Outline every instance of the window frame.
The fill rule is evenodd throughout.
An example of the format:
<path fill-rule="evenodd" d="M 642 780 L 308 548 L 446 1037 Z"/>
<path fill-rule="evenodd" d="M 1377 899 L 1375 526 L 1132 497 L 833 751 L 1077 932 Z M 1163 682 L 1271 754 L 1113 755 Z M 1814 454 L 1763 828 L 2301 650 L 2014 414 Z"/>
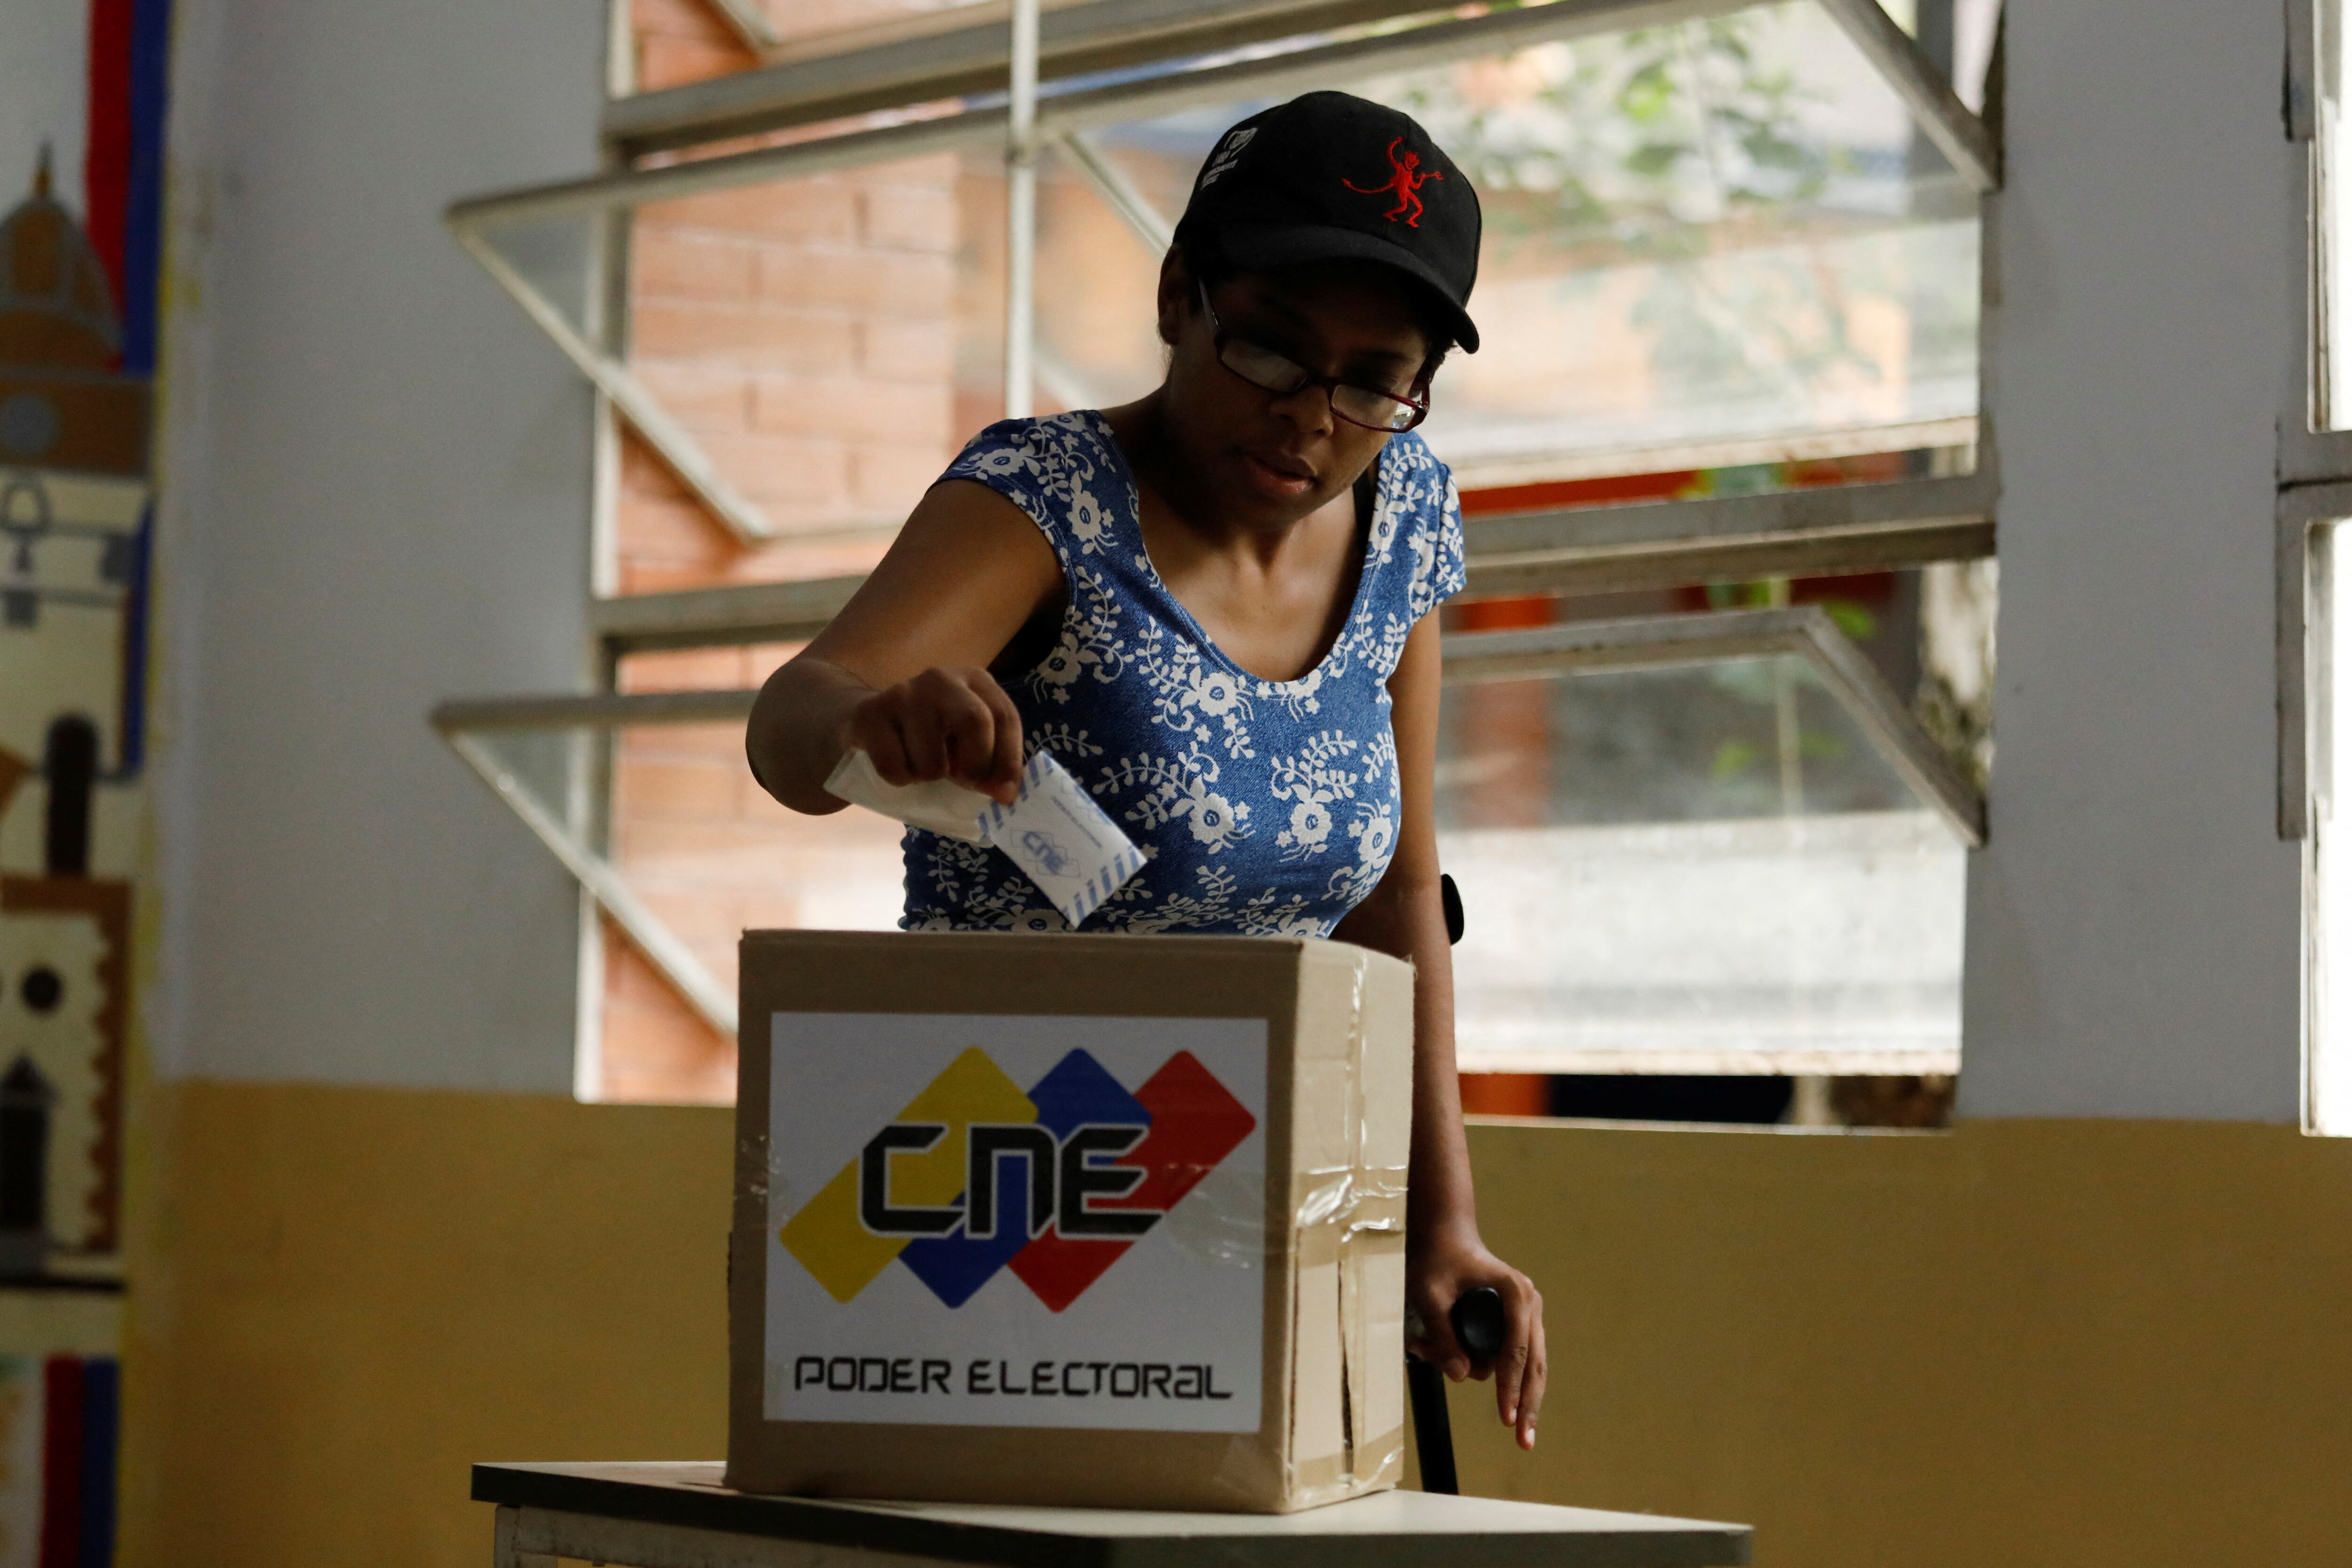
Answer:
<path fill-rule="evenodd" d="M 620 694 L 619 665 L 630 653 L 806 640 L 845 603 L 864 579 L 848 576 L 624 595 L 614 591 L 619 451 L 625 423 L 740 544 L 781 537 L 627 365 L 630 215 L 642 204 L 973 146 L 1003 145 L 1013 170 L 1007 203 L 1020 214 L 1020 170 L 1051 144 L 1146 244 L 1165 246 L 1171 224 L 1087 142 L 1094 127 L 1242 96 L 1283 94 L 1395 66 L 1439 64 L 1557 39 L 1738 13 L 1761 0 L 1558 0 L 1465 18 L 1420 0 L 1003 0 L 793 46 L 761 37 L 740 0 L 709 0 L 765 63 L 751 70 L 653 92 L 630 92 L 628 0 L 614 0 L 599 172 L 583 178 L 468 197 L 445 210 L 451 235 L 588 380 L 596 392 L 587 694 L 450 701 L 431 723 L 582 884 L 578 1095 L 595 1099 L 604 983 L 599 923 L 607 916 L 701 1017 L 731 1040 L 735 1005 L 690 951 L 633 894 L 610 859 L 606 821 L 617 729 L 633 725 L 734 720 L 749 714 L 751 692 Z M 1738 579 L 1824 575 L 1992 557 L 2000 486 L 1993 409 L 2000 152 L 1998 126 L 1974 113 L 1877 0 L 1814 0 L 1889 82 L 1917 126 L 1980 195 L 1979 391 L 1973 468 L 1963 474 L 1696 499 L 1535 508 L 1465 519 L 1469 594 L 1598 592 Z M 1543 657 L 1550 669 L 1691 662 L 1704 643 L 1804 654 L 1903 775 L 1971 847 L 1985 841 L 1985 801 L 1944 759 L 1856 648 L 1816 609 L 1713 612 L 1450 636 L 1447 677 L 1513 657 Z M 576 215 L 593 225 L 585 316 L 577 325 L 497 247 L 499 225 Z M 513 728 L 583 728 L 600 739 L 582 748 L 566 820 L 532 798 L 481 737 Z M 1423 25 L 1033 98 L 1016 64 L 1051 87 L 1068 78 L 1416 16 Z M 799 131 L 856 115 L 1003 90 L 1010 77 L 1013 94 L 938 115 L 676 162 L 676 152 L 714 141 Z M 2345 433 L 2341 472 L 2352 481 L 2352 432 Z M 1008 382 L 1025 357 L 1008 342 Z"/>
<path fill-rule="evenodd" d="M 2351 304 L 2328 298 L 2329 183 L 2352 174 L 2326 168 L 2324 24 L 2328 0 L 2285 0 L 2286 49 L 2283 113 L 2287 173 L 2302 227 L 2300 286 L 2289 296 L 2297 316 L 2277 416 L 2277 490 L 2274 514 L 2277 835 L 2299 842 L 2303 893 L 2303 1029 L 2302 1124 L 2306 1134 L 2343 1133 L 2324 1124 L 2320 1081 L 2329 1003 L 2320 945 L 2322 901 L 2315 797 L 2326 785 L 2332 761 L 2326 706 L 2331 684 L 2329 587 L 2337 529 L 2352 517 L 2352 428 L 2326 429 L 2330 314 Z"/>

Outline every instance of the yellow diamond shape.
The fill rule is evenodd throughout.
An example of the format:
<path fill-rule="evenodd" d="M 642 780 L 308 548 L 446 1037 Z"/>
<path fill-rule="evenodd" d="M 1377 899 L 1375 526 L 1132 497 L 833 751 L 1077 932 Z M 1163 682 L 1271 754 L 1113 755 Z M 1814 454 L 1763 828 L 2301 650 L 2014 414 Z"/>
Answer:
<path fill-rule="evenodd" d="M 975 1046 L 963 1051 L 892 1119 L 897 1122 L 944 1123 L 949 1130 L 937 1145 L 920 1154 L 894 1155 L 890 1162 L 891 1200 L 900 1207 L 943 1207 L 962 1194 L 966 1180 L 966 1129 L 970 1124 L 1028 1123 L 1035 1120 L 1036 1107 L 984 1052 Z M 854 1157 L 779 1231 L 782 1245 L 837 1301 L 849 1302 L 899 1254 L 908 1238 L 875 1236 L 864 1227 L 859 1209 L 859 1161 Z"/>

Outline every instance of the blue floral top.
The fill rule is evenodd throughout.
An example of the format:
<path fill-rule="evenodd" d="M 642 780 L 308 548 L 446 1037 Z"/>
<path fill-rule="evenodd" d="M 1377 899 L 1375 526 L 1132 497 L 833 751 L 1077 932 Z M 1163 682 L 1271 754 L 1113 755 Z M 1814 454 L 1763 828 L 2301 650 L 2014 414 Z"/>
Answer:
<path fill-rule="evenodd" d="M 1057 647 L 1005 683 L 1024 720 L 1029 750 L 1051 750 L 1147 854 L 1145 869 L 1086 921 L 1086 929 L 1324 936 L 1379 883 L 1392 856 L 1401 806 L 1388 683 L 1413 625 L 1465 581 L 1461 519 L 1453 478 L 1416 433 L 1391 436 L 1381 454 L 1360 581 L 1348 622 L 1320 664 L 1293 682 L 1261 681 L 1228 660 L 1162 583 L 1143 549 L 1135 482 L 1105 418 L 1089 411 L 992 424 L 968 445 L 942 476 L 979 481 L 1010 498 L 1034 520 L 1061 560 L 1068 596 Z M 1065 924 L 1013 862 L 994 850 L 910 828 L 905 838 L 907 928 L 1057 930 Z"/>

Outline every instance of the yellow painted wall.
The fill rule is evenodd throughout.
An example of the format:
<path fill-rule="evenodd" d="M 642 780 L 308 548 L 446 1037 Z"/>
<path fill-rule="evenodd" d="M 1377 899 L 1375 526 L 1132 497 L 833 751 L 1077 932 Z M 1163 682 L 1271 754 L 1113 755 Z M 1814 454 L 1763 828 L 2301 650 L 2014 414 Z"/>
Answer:
<path fill-rule="evenodd" d="M 2050 1565 L 2053 1568 L 2265 1568 L 2352 1562 L 2352 1145 L 2246 1124 L 2074 1122 L 1977 1123 L 1952 1135 L 1825 1135 L 1511 1127 L 1473 1133 L 1489 1244 L 1528 1268 L 1548 1297 L 1557 1387 L 1534 1465 L 1520 1463 L 1481 1426 L 1463 1454 L 1465 1490 L 1750 1521 L 1759 1526 L 1758 1563 L 1786 1568 Z"/>
<path fill-rule="evenodd" d="M 1472 1132 L 1490 1241 L 1533 1272 L 1550 1301 L 1556 1381 L 1538 1455 L 1520 1459 L 1457 1397 L 1465 1486 L 1473 1491 L 1753 1521 L 1769 1568 L 2297 1566 L 2352 1561 L 2352 1145 L 2245 1124 L 2066 1122 L 1981 1124 L 1949 1136 L 1838 1136 L 1488 1124 Z M 126 1564 L 438 1568 L 483 1561 L 489 1512 L 463 1500 L 471 1459 L 717 1457 L 723 1439 L 723 1262 L 728 1117 L 719 1111 L 578 1106 L 535 1098 L 193 1083 L 152 1097 L 133 1245 L 123 1515 Z"/>
<path fill-rule="evenodd" d="M 587 1106 L 537 1097 L 195 1083 L 151 1092 L 135 1179 L 121 1506 L 124 1567 L 478 1568 L 489 1556 L 490 1510 L 467 1501 L 468 1464 L 486 1458 L 716 1458 L 724 1448 L 724 1266 L 729 1216 L 729 1113 L 705 1109 Z"/>

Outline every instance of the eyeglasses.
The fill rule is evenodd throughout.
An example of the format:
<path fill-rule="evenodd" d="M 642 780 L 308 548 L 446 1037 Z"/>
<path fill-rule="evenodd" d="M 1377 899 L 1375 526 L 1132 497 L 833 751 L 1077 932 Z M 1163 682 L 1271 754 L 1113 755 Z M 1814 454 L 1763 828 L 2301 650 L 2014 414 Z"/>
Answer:
<path fill-rule="evenodd" d="M 1203 285 L 1198 288 L 1220 363 L 1241 379 L 1264 391 L 1288 396 L 1313 385 L 1327 389 L 1332 413 L 1346 423 L 1386 433 L 1408 431 L 1423 422 L 1430 410 L 1427 395 L 1403 396 L 1351 383 L 1335 377 L 1317 375 L 1288 358 L 1255 341 L 1230 334 L 1221 325 Z"/>

